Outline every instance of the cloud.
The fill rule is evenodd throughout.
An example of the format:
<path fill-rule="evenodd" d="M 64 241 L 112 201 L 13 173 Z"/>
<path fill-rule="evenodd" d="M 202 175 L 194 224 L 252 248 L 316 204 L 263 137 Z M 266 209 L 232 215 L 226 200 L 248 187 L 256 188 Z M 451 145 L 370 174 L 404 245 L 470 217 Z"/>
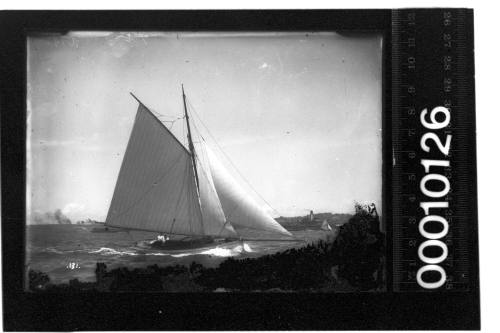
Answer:
<path fill-rule="evenodd" d="M 83 212 L 85 208 L 85 205 L 83 204 L 72 202 L 67 204 L 66 204 L 62 210 L 62 213 L 65 215 L 74 215 L 75 213 L 77 214 Z"/>
<path fill-rule="evenodd" d="M 53 212 L 42 213 L 38 210 L 34 211 L 32 216 L 29 217 L 28 224 L 71 224 L 71 220 L 60 210 L 62 209 L 57 209 Z"/>

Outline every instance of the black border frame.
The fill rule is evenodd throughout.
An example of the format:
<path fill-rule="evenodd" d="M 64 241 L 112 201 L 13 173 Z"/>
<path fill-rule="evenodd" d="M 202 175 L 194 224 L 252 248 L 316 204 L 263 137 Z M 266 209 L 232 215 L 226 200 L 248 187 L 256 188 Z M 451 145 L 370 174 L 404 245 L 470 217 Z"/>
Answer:
<path fill-rule="evenodd" d="M 39 330 L 62 331 L 85 330 L 266 330 L 397 329 L 479 329 L 479 303 L 478 290 L 466 293 L 393 293 L 390 288 L 392 284 L 391 207 L 391 163 L 392 157 L 391 134 L 391 10 L 224 10 L 134 11 L 0 11 L 1 78 L 0 107 L 1 117 L 2 205 L 2 244 L 4 330 Z M 106 30 L 249 31 L 312 31 L 379 32 L 383 34 L 383 214 L 385 218 L 387 234 L 387 265 L 388 291 L 383 293 L 313 294 L 298 293 L 294 294 L 151 294 L 124 293 L 78 294 L 36 294 L 23 292 L 24 266 L 24 255 L 26 132 L 26 35 L 30 31 L 62 32 L 68 30 Z"/>

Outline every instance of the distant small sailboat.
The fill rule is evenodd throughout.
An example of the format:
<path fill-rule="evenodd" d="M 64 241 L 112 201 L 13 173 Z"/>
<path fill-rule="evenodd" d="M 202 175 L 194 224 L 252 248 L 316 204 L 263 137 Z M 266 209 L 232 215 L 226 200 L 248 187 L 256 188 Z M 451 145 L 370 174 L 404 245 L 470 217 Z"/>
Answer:
<path fill-rule="evenodd" d="M 332 229 L 330 225 L 329 224 L 326 219 L 322 222 L 321 229 L 327 231 L 331 231 Z"/>
<path fill-rule="evenodd" d="M 293 235 L 278 223 L 251 198 L 236 182 L 204 141 L 198 143 L 207 157 L 202 160 L 193 143 L 185 94 L 182 86 L 182 94 L 187 131 L 188 149 L 184 146 L 164 124 L 136 97 L 132 94 L 139 104 L 131 134 L 122 163 L 105 223 L 105 226 L 134 230 L 158 232 L 158 239 L 149 243 L 155 247 L 174 249 L 198 247 L 217 242 L 242 239 L 233 226 L 259 230 L 276 235 L 287 236 L 293 239 Z"/>

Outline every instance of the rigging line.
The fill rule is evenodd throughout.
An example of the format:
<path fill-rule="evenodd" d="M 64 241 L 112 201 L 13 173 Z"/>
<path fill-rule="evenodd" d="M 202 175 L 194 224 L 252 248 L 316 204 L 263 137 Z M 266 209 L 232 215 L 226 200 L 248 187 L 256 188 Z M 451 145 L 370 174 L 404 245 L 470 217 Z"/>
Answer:
<path fill-rule="evenodd" d="M 187 164 L 188 170 L 188 172 L 192 173 L 193 176 L 189 178 L 191 186 L 188 187 L 190 192 L 190 196 L 191 198 L 195 198 L 195 201 L 191 199 L 190 206 L 190 210 L 194 216 L 198 217 L 199 216 L 199 220 L 201 227 L 201 232 L 204 236 L 205 232 L 203 223 L 203 219 L 201 209 L 201 202 L 199 196 L 198 190 L 195 182 L 194 173 L 192 162 Z M 191 231 L 193 228 L 191 223 L 191 225 Z M 197 214 L 198 212 L 199 214 L 198 216 Z M 193 233 L 192 230 L 191 233 Z"/>
<path fill-rule="evenodd" d="M 200 222 L 203 234 L 204 236 L 206 233 L 205 225 L 206 221 L 204 219 L 202 207 L 201 190 L 198 183 L 198 186 L 195 186 L 194 190 L 196 195 L 198 205 L 197 206 L 199 209 L 200 218 Z M 194 163 L 196 163 L 195 160 Z"/>
<path fill-rule="evenodd" d="M 192 215 L 191 202 L 192 195 L 191 190 L 190 182 L 191 178 L 189 176 L 189 172 L 190 168 L 189 167 L 189 163 L 186 163 L 185 167 L 184 168 L 184 173 L 188 175 L 187 180 L 187 188 L 186 192 L 187 206 L 187 217 L 189 228 L 189 235 L 193 235 L 192 221 L 193 219 Z"/>
<path fill-rule="evenodd" d="M 250 183 L 242 174 L 228 156 L 211 133 L 208 128 L 204 123 L 201 118 L 197 113 L 192 105 L 189 100 L 188 98 L 187 101 L 193 112 L 197 117 L 200 121 L 200 122 L 206 130 L 209 135 L 214 141 L 216 145 L 240 176 L 248 185 L 260 198 L 262 200 L 276 213 L 281 216 L 282 216 L 282 214 L 267 202 L 257 191 Z M 200 135 L 204 141 L 204 137 L 200 134 Z"/>
<path fill-rule="evenodd" d="M 167 117 L 169 116 L 167 115 L 165 115 L 158 112 L 154 110 L 150 109 L 149 109 L 151 112 L 158 116 Z"/>
<path fill-rule="evenodd" d="M 220 229 L 220 230 L 217 235 L 217 237 L 220 237 L 225 228 L 228 223 L 229 225 L 229 220 L 226 219 L 226 220 Z M 233 229 L 234 231 L 234 226 Z"/>
<path fill-rule="evenodd" d="M 195 189 L 194 189 L 197 199 L 200 217 L 200 222 L 203 234 L 205 236 L 204 216 L 203 215 L 201 199 L 200 186 L 197 168 L 196 157 L 196 153 L 193 145 L 191 133 L 189 125 L 189 117 L 186 104 L 186 97 L 184 93 L 184 89 L 182 87 L 183 95 L 184 109 L 184 113 L 186 120 L 186 127 L 187 135 L 191 153 L 191 165 L 192 169 L 195 179 L 194 178 L 195 184 Z"/>
<path fill-rule="evenodd" d="M 199 215 L 202 229 L 201 232 L 204 233 L 203 225 L 201 221 L 201 208 L 199 204 L 199 199 L 197 193 L 194 189 L 196 186 L 194 183 L 194 171 L 192 166 L 192 162 L 188 162 L 186 165 L 186 173 L 190 176 L 192 171 L 193 177 L 188 177 L 187 182 L 187 189 L 188 203 L 187 207 L 188 211 L 189 229 L 192 236 L 193 234 L 193 222 L 196 216 L 197 217 L 199 216 L 195 213 L 199 212 L 200 216 Z M 198 204 L 195 203 L 193 199 L 195 196 Z"/>
<path fill-rule="evenodd" d="M 186 116 L 178 117 L 168 116 L 169 117 L 174 119 L 172 120 L 162 120 L 160 121 L 169 122 L 173 122 L 184 119 L 185 117 Z M 164 116 L 164 117 L 168 117 L 166 116 Z M 160 117 L 159 115 L 158 117 Z"/>
<path fill-rule="evenodd" d="M 169 131 L 170 130 L 171 130 L 176 122 L 179 120 L 183 119 L 184 117 L 180 118 L 178 118 L 174 120 L 160 120 L 161 122 L 165 124 L 166 123 L 170 123 Z"/>
<path fill-rule="evenodd" d="M 183 122 L 182 131 L 182 139 L 185 146 L 187 144 L 186 139 L 187 141 L 186 134 L 186 129 L 187 125 L 186 122 Z"/>
<path fill-rule="evenodd" d="M 257 228 L 249 226 L 244 226 L 243 228 L 262 232 L 262 229 Z M 298 239 L 293 233 L 292 236 L 291 236 L 280 234 L 284 237 L 289 237 L 288 239 L 292 238 L 294 239 Z M 266 230 L 265 232 L 270 233 L 268 232 L 272 232 L 273 231 Z"/>
<path fill-rule="evenodd" d="M 182 118 L 177 118 L 179 119 L 171 120 L 159 120 L 163 123 L 170 123 L 172 127 L 177 121 L 184 119 Z"/>
<path fill-rule="evenodd" d="M 197 183 L 195 176 L 195 167 L 194 163 L 196 163 L 195 159 L 192 159 L 191 160 L 190 166 L 188 163 L 188 166 L 193 173 L 193 181 L 195 185 L 194 191 L 193 189 L 191 189 L 192 193 L 196 197 L 197 201 L 198 204 L 196 205 L 198 209 L 200 216 L 200 222 L 203 233 L 204 233 L 205 228 L 204 227 L 203 214 L 201 204 L 201 195 L 200 190 L 199 183 Z M 196 154 L 194 154 L 194 158 L 196 158 Z"/>
<path fill-rule="evenodd" d="M 185 117 L 183 116 L 178 116 L 168 115 L 164 115 L 161 114 L 157 116 L 163 117 L 167 117 L 177 119 L 181 119 Z"/>
<path fill-rule="evenodd" d="M 185 118 L 183 117 L 185 116 L 180 117 L 178 116 L 166 115 L 154 110 L 150 108 L 147 109 L 152 112 L 156 117 L 161 117 L 174 118 L 173 122 L 174 121 L 178 121 L 177 120 Z M 162 122 L 167 121 L 165 122 L 170 122 L 166 120 L 159 120 Z M 141 102 L 140 102 L 141 104 L 143 103 Z"/>
<path fill-rule="evenodd" d="M 205 139 L 201 133 L 201 132 L 196 125 L 196 123 L 194 120 L 192 123 L 194 128 L 195 128 L 196 132 L 195 130 L 195 136 L 196 134 L 199 138 L 197 139 L 201 138 L 202 141 L 205 141 Z M 198 143 L 201 142 L 200 140 Z"/>

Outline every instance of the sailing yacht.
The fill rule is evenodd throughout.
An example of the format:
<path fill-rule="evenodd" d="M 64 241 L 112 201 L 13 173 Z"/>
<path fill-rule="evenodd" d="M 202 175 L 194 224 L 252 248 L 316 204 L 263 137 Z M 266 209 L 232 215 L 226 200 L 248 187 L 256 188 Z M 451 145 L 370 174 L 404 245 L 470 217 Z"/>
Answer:
<path fill-rule="evenodd" d="M 322 230 L 327 231 L 332 231 L 332 229 L 327 220 L 325 219 L 322 223 L 321 228 Z"/>
<path fill-rule="evenodd" d="M 200 147 L 197 151 L 193 142 L 184 88 L 182 85 L 182 95 L 187 132 L 187 149 L 181 142 L 140 100 L 131 93 L 139 104 L 104 226 L 131 230 L 150 231 L 158 233 L 158 239 L 151 241 L 150 246 L 168 249 L 174 249 L 199 247 L 214 243 L 242 239 L 239 228 L 248 228 L 270 234 L 293 239 L 293 235 L 280 225 L 263 209 L 254 200 L 234 179 L 212 151 L 204 140 L 196 145 Z M 207 158 L 201 158 L 202 153 Z"/>

